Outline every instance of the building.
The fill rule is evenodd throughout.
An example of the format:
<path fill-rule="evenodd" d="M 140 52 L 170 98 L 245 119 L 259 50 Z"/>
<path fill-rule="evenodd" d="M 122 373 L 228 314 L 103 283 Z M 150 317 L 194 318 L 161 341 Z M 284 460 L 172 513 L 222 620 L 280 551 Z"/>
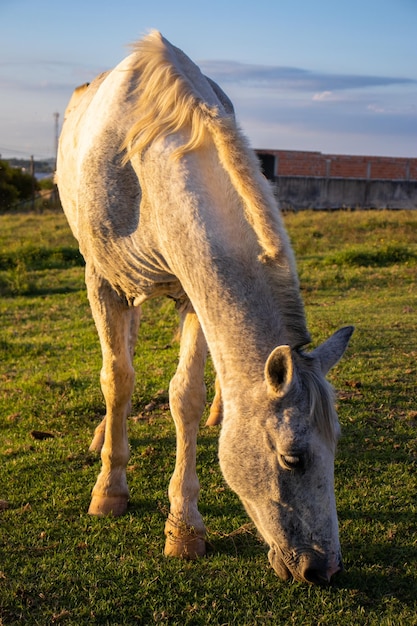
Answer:
<path fill-rule="evenodd" d="M 265 176 L 272 181 L 275 193 L 282 207 L 295 210 L 306 209 L 372 208 L 379 209 L 417 209 L 417 158 L 405 158 L 324 154 L 320 152 L 312 152 L 281 150 L 256 150 Z"/>

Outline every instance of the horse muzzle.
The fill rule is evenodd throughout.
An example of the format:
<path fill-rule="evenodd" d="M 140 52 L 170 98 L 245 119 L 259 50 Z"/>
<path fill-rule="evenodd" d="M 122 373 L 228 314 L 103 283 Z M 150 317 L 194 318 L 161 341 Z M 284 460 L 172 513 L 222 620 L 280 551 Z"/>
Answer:
<path fill-rule="evenodd" d="M 272 547 L 269 552 L 268 557 L 271 565 L 278 576 L 283 580 L 289 580 L 291 577 L 300 582 L 304 582 L 317 585 L 328 585 L 334 575 L 343 570 L 343 563 L 340 555 L 336 558 L 329 560 L 321 555 L 314 552 L 305 553 L 299 556 L 296 560 L 292 558 L 286 558 L 279 548 Z"/>

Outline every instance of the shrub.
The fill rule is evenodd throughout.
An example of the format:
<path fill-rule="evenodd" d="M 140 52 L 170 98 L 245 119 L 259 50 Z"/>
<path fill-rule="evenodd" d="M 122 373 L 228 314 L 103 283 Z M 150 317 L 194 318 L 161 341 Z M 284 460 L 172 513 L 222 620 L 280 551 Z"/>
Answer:
<path fill-rule="evenodd" d="M 0 160 L 0 211 L 7 211 L 11 209 L 16 202 L 29 199 L 32 195 L 34 190 L 38 190 L 38 184 L 35 178 L 31 175 L 17 168 L 12 168 L 6 161 Z"/>

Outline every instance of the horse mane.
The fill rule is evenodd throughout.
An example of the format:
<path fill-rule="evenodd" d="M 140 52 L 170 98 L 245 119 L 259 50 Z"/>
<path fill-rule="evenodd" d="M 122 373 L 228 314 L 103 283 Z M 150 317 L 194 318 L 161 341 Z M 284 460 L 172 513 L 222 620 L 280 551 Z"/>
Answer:
<path fill-rule="evenodd" d="M 316 362 L 307 354 L 300 353 L 302 360 L 302 365 L 306 365 L 303 369 L 303 377 L 306 395 L 309 403 L 309 416 L 311 421 L 316 425 L 329 447 L 334 451 L 336 447 L 340 432 L 340 428 L 335 409 L 335 392 L 333 387 L 320 372 Z"/>
<path fill-rule="evenodd" d="M 201 82 L 213 94 L 212 84 L 182 52 L 173 46 L 157 31 L 153 31 L 133 46 L 136 57 L 134 69 L 140 75 L 134 113 L 137 120 L 130 129 L 121 148 L 125 151 L 123 162 L 127 162 L 135 155 L 142 153 L 153 141 L 171 134 L 188 131 L 189 136 L 183 145 L 174 150 L 172 158 L 177 159 L 186 153 L 201 147 L 211 138 L 217 150 L 220 162 L 228 174 L 235 189 L 243 201 L 245 216 L 255 233 L 262 251 L 260 259 L 264 264 L 279 304 L 289 335 L 289 341 L 295 348 L 310 342 L 310 336 L 307 330 L 292 250 L 271 188 L 261 172 L 259 161 L 237 125 L 234 115 L 206 102 L 192 82 L 193 78 Z M 180 69 L 178 60 L 186 59 L 191 75 L 189 79 Z"/>

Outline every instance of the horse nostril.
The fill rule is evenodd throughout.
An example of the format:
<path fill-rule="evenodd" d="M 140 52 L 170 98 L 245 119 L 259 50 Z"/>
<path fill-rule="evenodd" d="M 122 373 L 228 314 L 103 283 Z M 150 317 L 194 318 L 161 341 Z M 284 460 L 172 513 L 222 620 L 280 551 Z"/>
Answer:
<path fill-rule="evenodd" d="M 330 575 L 329 577 L 325 570 L 317 569 L 313 567 L 309 567 L 304 570 L 303 575 L 304 580 L 309 583 L 319 585 L 325 585 L 329 584 L 330 580 Z"/>
<path fill-rule="evenodd" d="M 321 585 L 328 585 L 330 582 L 333 576 L 343 571 L 343 563 L 340 558 L 337 565 L 332 568 L 323 569 L 317 563 L 315 567 L 312 565 L 306 567 L 302 573 L 303 579 L 307 582 L 314 584 Z"/>
<path fill-rule="evenodd" d="M 327 570 L 327 575 L 329 580 L 335 575 L 340 573 L 343 572 L 344 568 L 343 562 L 341 558 L 341 556 L 338 561 L 332 566 Z"/>

